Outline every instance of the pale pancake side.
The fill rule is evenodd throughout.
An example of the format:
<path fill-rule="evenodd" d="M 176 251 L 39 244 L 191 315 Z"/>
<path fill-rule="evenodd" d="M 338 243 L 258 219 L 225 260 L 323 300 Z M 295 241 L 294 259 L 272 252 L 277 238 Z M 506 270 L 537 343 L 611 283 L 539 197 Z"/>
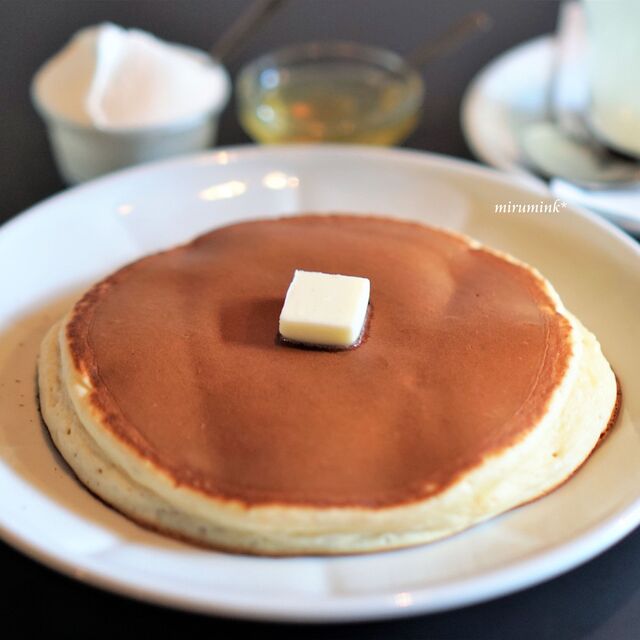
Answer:
<path fill-rule="evenodd" d="M 574 354 L 570 368 L 542 420 L 518 444 L 490 457 L 442 493 L 423 501 L 387 508 L 334 508 L 324 509 L 277 505 L 247 507 L 237 502 L 209 497 L 176 483 L 108 433 L 83 399 L 87 392 L 81 373 L 73 368 L 65 339 L 65 320 L 53 327 L 44 340 L 39 361 L 39 384 L 42 413 L 55 444 L 82 482 L 92 491 L 132 519 L 175 536 L 216 548 L 271 555 L 356 553 L 414 545 L 445 537 L 538 497 L 564 482 L 587 458 L 607 428 L 617 403 L 617 383 L 595 337 L 565 311 L 573 326 L 572 339 Z"/>

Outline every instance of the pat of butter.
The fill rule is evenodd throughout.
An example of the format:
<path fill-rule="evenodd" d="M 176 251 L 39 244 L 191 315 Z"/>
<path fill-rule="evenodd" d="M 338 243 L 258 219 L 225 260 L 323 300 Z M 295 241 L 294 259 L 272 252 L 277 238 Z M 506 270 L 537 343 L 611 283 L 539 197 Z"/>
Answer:
<path fill-rule="evenodd" d="M 370 282 L 367 278 L 296 270 L 292 281 L 288 289 L 279 322 L 279 330 L 282 337 L 287 340 L 313 345 L 344 347 L 353 346 L 361 336 L 366 318 L 370 291 Z"/>

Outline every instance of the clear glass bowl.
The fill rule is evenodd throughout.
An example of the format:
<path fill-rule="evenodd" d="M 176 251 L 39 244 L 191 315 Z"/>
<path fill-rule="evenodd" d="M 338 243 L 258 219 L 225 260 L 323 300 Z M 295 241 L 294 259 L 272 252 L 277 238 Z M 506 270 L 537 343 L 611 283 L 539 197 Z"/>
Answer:
<path fill-rule="evenodd" d="M 236 95 L 239 120 L 247 133 L 255 140 L 262 143 L 319 142 L 336 142 L 393 145 L 405 139 L 416 126 L 422 105 L 424 90 L 422 78 L 402 57 L 390 51 L 352 43 L 319 42 L 288 47 L 265 55 L 248 64 L 240 71 L 236 84 Z"/>

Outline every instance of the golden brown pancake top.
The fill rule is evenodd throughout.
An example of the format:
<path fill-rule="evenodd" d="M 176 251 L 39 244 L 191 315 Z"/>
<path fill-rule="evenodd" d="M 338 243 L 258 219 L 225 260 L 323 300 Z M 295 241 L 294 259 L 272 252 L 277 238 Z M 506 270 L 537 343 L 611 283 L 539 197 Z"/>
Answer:
<path fill-rule="evenodd" d="M 490 454 L 513 444 L 535 426 L 568 365 L 570 324 L 556 311 L 540 280 L 526 269 L 442 231 L 415 224 L 374 217 L 313 215 L 242 223 L 218 229 L 185 246 L 139 260 L 99 283 L 77 304 L 66 332 L 76 366 L 88 375 L 94 388 L 89 400 L 103 415 L 104 427 L 173 477 L 175 481 L 216 497 L 252 504 L 276 503 L 321 506 L 389 506 L 435 495 Z M 369 277 L 371 281 L 371 305 L 366 338 L 358 348 L 344 351 L 307 350 L 280 344 L 277 339 L 279 312 L 295 269 Z"/>

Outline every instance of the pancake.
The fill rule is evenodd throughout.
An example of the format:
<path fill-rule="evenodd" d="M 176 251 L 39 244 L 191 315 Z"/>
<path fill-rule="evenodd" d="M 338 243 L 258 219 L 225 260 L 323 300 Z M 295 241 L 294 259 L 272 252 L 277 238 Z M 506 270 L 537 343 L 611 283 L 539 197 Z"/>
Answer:
<path fill-rule="evenodd" d="M 95 285 L 46 335 L 39 358 L 39 389 L 42 415 L 58 449 L 87 488 L 127 516 L 144 525 L 199 544 L 234 551 L 273 555 L 357 553 L 420 544 L 447 536 L 545 494 L 566 480 L 587 458 L 616 416 L 618 383 L 594 336 L 566 310 L 549 282 L 530 267 L 467 238 L 419 224 L 377 217 L 338 215 L 306 215 L 236 224 L 215 230 L 186 245 L 136 261 Z M 362 276 L 371 280 L 371 303 L 366 333 L 359 347 L 345 351 L 302 350 L 277 340 L 279 313 L 294 269 Z"/>

